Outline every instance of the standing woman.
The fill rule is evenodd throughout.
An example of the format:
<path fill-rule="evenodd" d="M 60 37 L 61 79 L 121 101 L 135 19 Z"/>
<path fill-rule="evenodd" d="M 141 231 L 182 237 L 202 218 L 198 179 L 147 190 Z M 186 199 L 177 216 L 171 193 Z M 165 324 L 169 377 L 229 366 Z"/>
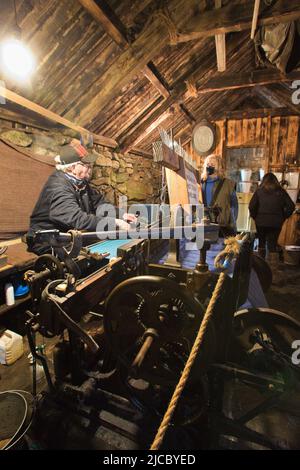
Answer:
<path fill-rule="evenodd" d="M 266 173 L 261 184 L 254 194 L 250 202 L 249 207 L 250 216 L 255 220 L 257 234 L 259 241 L 259 247 L 258 252 L 262 257 L 266 257 L 266 247 L 268 250 L 268 259 L 273 275 L 273 282 L 277 282 L 277 278 L 276 274 L 278 269 L 279 261 L 279 253 L 277 250 L 277 241 L 283 224 L 286 219 L 291 216 L 295 208 L 295 205 L 285 190 L 280 185 L 276 177 L 273 173 Z"/>
<path fill-rule="evenodd" d="M 238 214 L 238 202 L 235 190 L 236 182 L 224 177 L 224 173 L 222 167 L 221 157 L 216 155 L 210 155 L 205 159 L 201 179 L 201 184 L 202 202 L 207 209 L 210 209 L 210 215 L 214 213 L 213 222 L 220 224 L 220 236 L 226 237 L 231 236 L 236 234 L 236 222 Z"/>

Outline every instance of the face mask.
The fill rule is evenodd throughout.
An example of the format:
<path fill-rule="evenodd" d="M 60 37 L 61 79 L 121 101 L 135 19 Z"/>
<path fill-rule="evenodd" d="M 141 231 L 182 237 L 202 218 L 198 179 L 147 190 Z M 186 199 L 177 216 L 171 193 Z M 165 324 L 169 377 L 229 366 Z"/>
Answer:
<path fill-rule="evenodd" d="M 208 175 L 210 175 L 214 174 L 215 170 L 215 168 L 211 166 L 207 166 L 206 171 Z"/>

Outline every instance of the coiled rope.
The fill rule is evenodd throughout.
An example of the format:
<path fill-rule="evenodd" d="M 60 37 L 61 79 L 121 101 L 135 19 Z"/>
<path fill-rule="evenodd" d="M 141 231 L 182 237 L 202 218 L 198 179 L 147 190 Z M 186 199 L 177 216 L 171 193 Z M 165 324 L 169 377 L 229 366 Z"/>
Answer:
<path fill-rule="evenodd" d="M 152 444 L 149 450 L 158 450 L 162 443 L 166 432 L 171 421 L 177 405 L 186 384 L 188 380 L 191 369 L 202 345 L 209 322 L 211 320 L 215 304 L 221 293 L 224 282 L 226 278 L 226 273 L 222 272 L 219 276 L 218 280 L 200 326 L 198 333 L 183 371 L 179 381 L 176 387 Z M 240 242 L 243 236 L 239 235 L 236 237 L 230 237 L 225 240 L 225 248 L 217 256 L 215 260 L 215 267 L 223 269 L 228 269 L 230 262 L 239 254 L 240 248 Z"/>

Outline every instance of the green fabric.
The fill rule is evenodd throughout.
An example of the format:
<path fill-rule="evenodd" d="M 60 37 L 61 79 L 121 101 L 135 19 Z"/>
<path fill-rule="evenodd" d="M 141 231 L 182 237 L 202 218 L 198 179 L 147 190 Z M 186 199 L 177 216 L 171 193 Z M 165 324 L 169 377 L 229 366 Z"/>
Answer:
<path fill-rule="evenodd" d="M 232 193 L 235 189 L 235 182 L 226 178 L 223 181 L 222 186 L 214 202 L 213 207 L 219 206 L 222 210 L 218 217 L 218 221 L 219 225 L 224 226 L 230 227 L 234 229 L 236 228 L 235 220 L 234 220 L 231 209 L 231 197 Z M 220 180 L 216 180 L 213 190 L 213 196 L 218 184 Z"/>

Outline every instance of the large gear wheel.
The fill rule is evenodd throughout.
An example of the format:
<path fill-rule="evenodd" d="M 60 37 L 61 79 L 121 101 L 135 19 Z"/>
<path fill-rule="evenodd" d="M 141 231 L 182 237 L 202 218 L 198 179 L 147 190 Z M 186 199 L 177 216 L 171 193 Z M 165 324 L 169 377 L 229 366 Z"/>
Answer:
<path fill-rule="evenodd" d="M 186 288 L 171 280 L 156 276 L 139 276 L 125 281 L 118 285 L 111 293 L 106 302 L 104 318 L 104 329 L 112 350 L 117 357 L 121 374 L 126 383 L 129 393 L 136 404 L 141 403 L 160 414 L 164 412 L 175 387 L 179 380 L 199 329 L 204 314 L 203 307 Z M 192 369 L 186 390 L 183 395 L 182 406 L 178 408 L 177 419 L 181 422 L 189 422 L 203 410 L 204 403 L 208 400 L 205 390 L 204 380 L 206 367 L 213 360 L 215 349 L 215 336 L 213 324 L 210 324 L 202 347 Z M 189 393 L 193 387 L 193 393 Z"/>
<path fill-rule="evenodd" d="M 49 270 L 49 279 L 54 280 L 63 278 L 63 274 L 64 272 L 62 263 L 60 262 L 58 258 L 50 254 L 46 254 L 39 256 L 36 260 L 34 266 L 34 271 L 37 273 L 41 272 L 47 269 Z"/>

